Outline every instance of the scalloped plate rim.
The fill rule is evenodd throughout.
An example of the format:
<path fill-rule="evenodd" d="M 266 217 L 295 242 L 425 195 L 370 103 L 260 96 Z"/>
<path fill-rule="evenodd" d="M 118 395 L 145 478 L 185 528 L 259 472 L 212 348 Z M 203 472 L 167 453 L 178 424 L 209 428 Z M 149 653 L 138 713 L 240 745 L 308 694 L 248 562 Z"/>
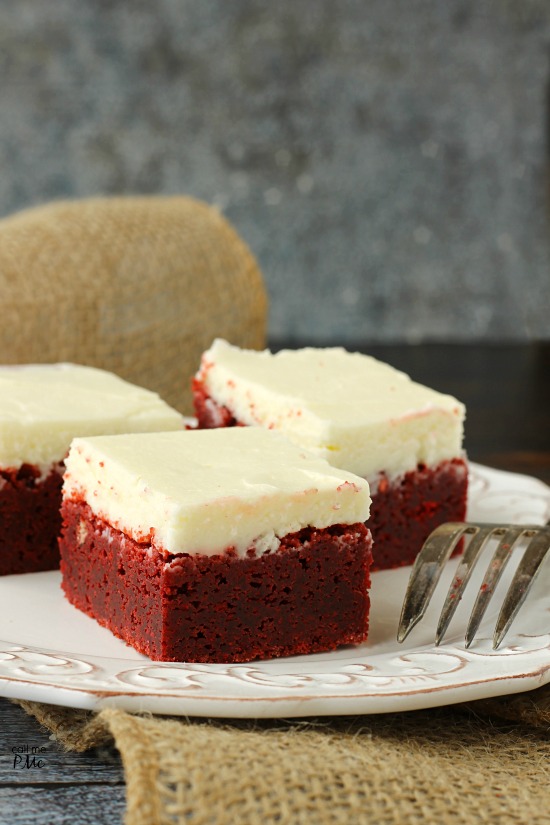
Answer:
<path fill-rule="evenodd" d="M 94 710 L 114 706 L 137 712 L 146 711 L 164 714 L 234 718 L 268 718 L 379 713 L 419 709 L 531 690 L 550 682 L 550 633 L 523 633 L 511 635 L 503 652 L 492 653 L 482 639 L 481 648 L 466 650 L 462 644 L 444 644 L 437 648 L 430 644 L 409 644 L 383 652 L 385 642 L 310 656 L 234 665 L 218 665 L 152 662 L 145 657 L 129 659 L 85 653 L 72 654 L 60 649 L 0 640 L 0 696 Z M 481 496 L 499 494 L 499 484 L 515 502 L 540 497 L 540 520 L 550 517 L 550 488 L 539 479 L 470 463 L 474 487 L 481 485 Z M 408 568 L 374 575 L 401 577 L 408 577 Z M 379 673 L 371 663 L 376 659 L 382 662 Z M 154 683 L 161 678 L 169 682 L 164 688 Z M 4 634 L 0 607 L 0 636 Z M 41 576 L 59 577 L 57 571 Z M 508 491 L 510 482 L 517 487 Z"/>

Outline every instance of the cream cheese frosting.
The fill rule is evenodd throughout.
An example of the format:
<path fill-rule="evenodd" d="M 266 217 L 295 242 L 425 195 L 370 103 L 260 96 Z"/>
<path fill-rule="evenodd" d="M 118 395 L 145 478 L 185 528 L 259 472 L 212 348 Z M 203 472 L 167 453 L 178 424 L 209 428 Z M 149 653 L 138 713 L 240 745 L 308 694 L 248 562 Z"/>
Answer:
<path fill-rule="evenodd" d="M 91 367 L 65 363 L 0 366 L 0 467 L 13 468 L 25 463 L 39 466 L 44 471 L 65 457 L 73 437 L 100 434 L 183 429 L 183 417 L 168 405 L 155 393 L 129 383 L 109 372 Z"/>
<path fill-rule="evenodd" d="M 198 378 L 203 381 L 206 391 L 217 403 L 227 407 L 237 420 L 246 425 L 261 426 L 284 433 L 289 439 L 326 459 L 334 465 L 374 481 L 381 471 L 392 478 L 413 469 L 421 462 L 431 467 L 461 454 L 465 408 L 457 399 L 414 382 L 404 373 L 367 355 L 349 352 L 341 348 L 283 350 L 275 354 L 241 349 L 218 338 L 204 354 Z"/>
<path fill-rule="evenodd" d="M 323 528 L 336 524 L 364 522 L 369 516 L 370 497 L 368 484 L 365 480 L 331 466 L 321 458 L 309 454 L 279 434 L 270 433 L 260 428 L 234 428 L 213 430 L 76 438 L 73 442 L 67 459 L 63 493 L 65 500 L 84 500 L 97 516 L 137 541 L 150 542 L 169 553 L 218 554 L 231 546 L 242 556 L 253 545 L 258 555 L 277 549 L 283 536 L 308 526 Z"/>

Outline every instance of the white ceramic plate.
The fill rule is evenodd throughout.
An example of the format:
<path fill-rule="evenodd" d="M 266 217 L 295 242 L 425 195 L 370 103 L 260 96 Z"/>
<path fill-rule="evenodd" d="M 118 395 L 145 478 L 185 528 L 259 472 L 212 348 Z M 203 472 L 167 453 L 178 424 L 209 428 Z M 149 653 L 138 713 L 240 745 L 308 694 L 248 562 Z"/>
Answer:
<path fill-rule="evenodd" d="M 234 665 L 152 663 L 68 603 L 61 594 L 59 572 L 0 577 L 0 641 L 0 680 L 0 695 L 80 708 L 122 707 L 128 710 L 194 716 L 241 717 L 282 717 L 403 711 L 529 690 L 550 681 L 550 563 L 546 564 L 499 652 L 492 652 L 490 640 L 502 594 L 514 571 L 506 571 L 477 639 L 468 651 L 463 642 L 465 623 L 482 575 L 476 574 L 441 647 L 433 647 L 433 634 L 438 613 L 455 565 L 450 561 L 431 609 L 402 647 L 394 639 L 410 568 L 380 572 L 373 575 L 371 633 L 367 644 L 330 653 Z M 535 479 L 472 465 L 471 470 L 469 517 L 480 521 L 542 523 L 550 517 L 550 488 Z"/>

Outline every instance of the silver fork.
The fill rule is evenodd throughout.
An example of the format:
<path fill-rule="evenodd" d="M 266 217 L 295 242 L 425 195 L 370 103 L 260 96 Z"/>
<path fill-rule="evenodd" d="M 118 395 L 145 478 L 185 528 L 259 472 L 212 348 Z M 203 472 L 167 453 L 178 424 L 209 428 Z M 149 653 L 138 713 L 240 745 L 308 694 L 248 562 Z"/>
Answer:
<path fill-rule="evenodd" d="M 493 637 L 493 650 L 498 648 L 525 599 L 535 579 L 550 548 L 550 521 L 545 525 L 486 524 L 474 522 L 444 523 L 434 530 L 424 544 L 414 564 L 404 601 L 397 636 L 398 642 L 403 642 L 413 628 L 423 617 L 439 580 L 444 567 L 461 538 L 469 539 L 446 597 L 436 631 L 436 645 L 440 644 L 465 590 L 475 565 L 488 542 L 494 537 L 500 539 L 486 572 L 471 614 L 465 637 L 466 648 L 471 645 L 496 587 L 514 549 L 523 537 L 529 540 L 500 610 Z"/>

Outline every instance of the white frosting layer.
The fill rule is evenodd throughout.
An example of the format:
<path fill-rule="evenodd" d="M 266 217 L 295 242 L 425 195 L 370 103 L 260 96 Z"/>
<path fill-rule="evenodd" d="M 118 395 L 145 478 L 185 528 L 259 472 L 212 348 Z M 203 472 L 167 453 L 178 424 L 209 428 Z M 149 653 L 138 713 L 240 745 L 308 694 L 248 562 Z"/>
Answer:
<path fill-rule="evenodd" d="M 64 492 L 65 499 L 85 500 L 96 515 L 137 541 L 149 541 L 171 553 L 218 554 L 232 545 L 241 556 L 254 544 L 258 554 L 277 549 L 281 537 L 309 526 L 323 528 L 334 524 L 363 522 L 368 518 L 370 501 L 368 484 L 363 480 L 303 451 L 281 436 L 258 428 L 235 428 L 214 430 L 99 437 L 74 440 L 67 459 Z"/>
<path fill-rule="evenodd" d="M 44 470 L 65 457 L 73 437 L 100 434 L 183 429 L 183 420 L 180 414 L 161 400 L 157 394 L 131 384 L 111 373 L 94 368 L 70 364 L 0 366 L 0 466 L 7 468 L 17 467 L 25 462 L 39 466 Z"/>
<path fill-rule="evenodd" d="M 218 403 L 227 407 L 239 422 L 248 425 L 259 425 L 280 431 L 296 443 L 327 459 L 333 465 L 374 480 L 380 471 L 394 477 L 413 469 L 420 463 L 432 466 L 461 454 L 465 408 L 459 401 L 414 382 L 405 374 L 369 356 L 347 352 L 341 348 L 286 350 L 276 353 L 242 350 L 218 339 L 204 355 L 199 373 L 210 396 Z"/>

